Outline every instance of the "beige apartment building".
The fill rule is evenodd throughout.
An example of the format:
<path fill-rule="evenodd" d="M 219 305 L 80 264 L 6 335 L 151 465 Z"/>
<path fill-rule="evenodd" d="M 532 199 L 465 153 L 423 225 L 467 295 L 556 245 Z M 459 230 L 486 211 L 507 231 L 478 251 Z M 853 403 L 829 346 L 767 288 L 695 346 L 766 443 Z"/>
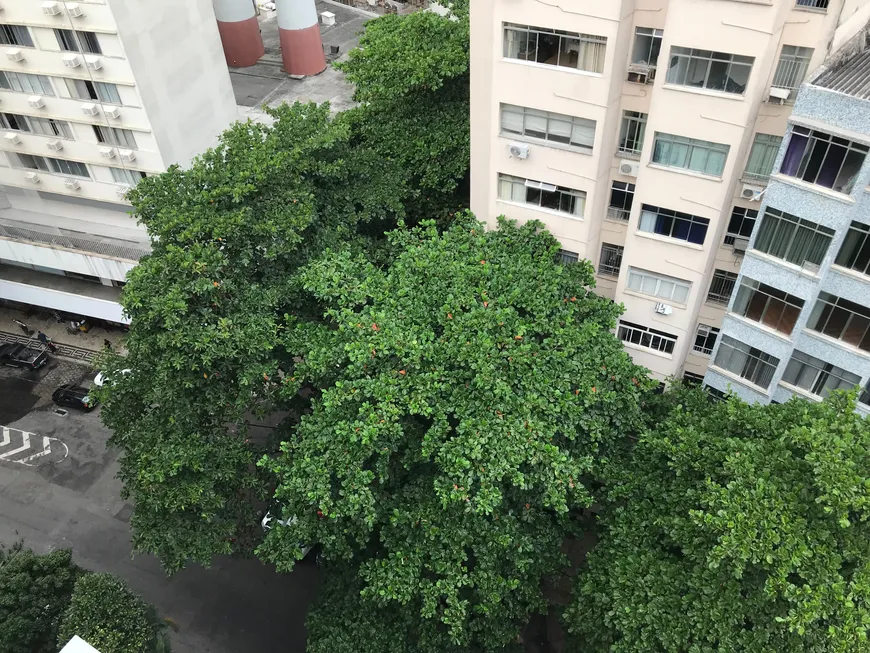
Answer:
<path fill-rule="evenodd" d="M 851 20 L 867 22 L 870 0 L 474 0 L 471 4 L 471 68 L 472 210 L 492 225 L 500 214 L 522 221 L 540 219 L 562 243 L 564 259 L 588 258 L 596 267 L 597 292 L 626 305 L 617 332 L 634 358 L 662 380 L 672 375 L 700 379 L 707 368 L 789 118 L 798 87 L 828 56 L 837 27 Z"/>

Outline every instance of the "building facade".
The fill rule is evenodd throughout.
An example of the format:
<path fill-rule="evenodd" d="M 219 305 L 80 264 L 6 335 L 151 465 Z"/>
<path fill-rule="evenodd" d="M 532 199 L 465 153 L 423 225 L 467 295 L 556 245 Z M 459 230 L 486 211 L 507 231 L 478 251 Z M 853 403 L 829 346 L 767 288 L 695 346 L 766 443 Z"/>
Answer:
<path fill-rule="evenodd" d="M 626 305 L 617 332 L 634 358 L 661 380 L 684 375 L 701 380 L 715 348 L 759 212 L 801 82 L 826 59 L 838 31 L 859 21 L 870 9 L 868 0 L 572 0 L 547 4 L 526 0 L 477 0 L 471 3 L 471 70 L 472 210 L 492 225 L 499 214 L 522 221 L 541 220 L 562 243 L 564 259 L 589 258 L 597 272 L 597 292 Z"/>
<path fill-rule="evenodd" d="M 4 3 L 0 18 L 0 299 L 4 303 L 34 305 L 68 316 L 81 316 L 125 323 L 117 298 L 126 274 L 149 249 L 148 235 L 131 215 L 125 193 L 143 177 L 161 172 L 173 164 L 187 165 L 194 156 L 216 143 L 217 135 L 238 117 L 211 0 L 90 0 L 83 2 L 22 0 Z"/>
<path fill-rule="evenodd" d="M 867 388 L 870 375 L 870 155 L 870 38 L 866 26 L 845 43 L 800 90 L 760 208 L 760 217 L 750 242 L 705 380 L 717 395 L 730 389 L 749 402 L 785 402 L 794 395 L 817 401 L 836 389 Z M 870 390 L 860 394 L 860 410 L 870 413 Z"/>

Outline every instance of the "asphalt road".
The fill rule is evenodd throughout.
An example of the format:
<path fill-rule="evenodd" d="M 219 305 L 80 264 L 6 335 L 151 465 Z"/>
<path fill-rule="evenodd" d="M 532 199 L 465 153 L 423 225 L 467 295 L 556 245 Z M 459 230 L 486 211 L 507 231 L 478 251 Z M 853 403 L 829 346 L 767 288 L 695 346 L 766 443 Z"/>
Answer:
<path fill-rule="evenodd" d="M 118 574 L 179 628 L 173 635 L 174 653 L 303 653 L 305 649 L 304 619 L 309 605 L 321 584 L 317 567 L 305 564 L 288 575 L 280 575 L 255 560 L 217 559 L 212 568 L 190 567 L 168 579 L 152 556 L 132 556 L 128 521 L 133 507 L 120 499 L 120 483 L 116 480 L 117 452 L 105 448 L 109 433 L 99 422 L 99 409 L 88 414 L 71 411 L 60 415 L 50 400 L 51 392 L 61 383 L 89 384 L 94 372 L 81 364 L 54 359 L 49 367 L 34 374 L 0 367 L 0 425 L 8 428 L 0 431 L 0 541 L 7 543 L 23 538 L 28 546 L 39 552 L 71 547 L 77 562 L 87 569 Z"/>

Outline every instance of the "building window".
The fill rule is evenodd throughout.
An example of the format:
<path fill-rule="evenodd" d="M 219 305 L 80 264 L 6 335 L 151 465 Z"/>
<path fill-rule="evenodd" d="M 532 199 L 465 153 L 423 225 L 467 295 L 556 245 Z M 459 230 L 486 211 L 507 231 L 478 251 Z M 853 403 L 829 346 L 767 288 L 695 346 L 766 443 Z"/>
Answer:
<path fill-rule="evenodd" d="M 126 184 L 132 187 L 147 176 L 145 172 L 135 170 L 113 167 L 109 167 L 114 181 L 118 183 Z"/>
<path fill-rule="evenodd" d="M 551 210 L 575 217 L 582 217 L 584 213 L 586 196 L 585 192 L 527 179 L 499 174 L 498 181 L 498 196 L 500 200 L 520 203 Z"/>
<path fill-rule="evenodd" d="M 686 384 L 692 386 L 700 386 L 703 382 L 705 376 L 689 372 L 683 372 L 683 379 Z"/>
<path fill-rule="evenodd" d="M 593 149 L 596 122 L 592 120 L 518 106 L 503 104 L 501 108 L 501 130 L 505 132 L 572 146 L 589 151 Z"/>
<path fill-rule="evenodd" d="M 870 239 L 870 226 L 853 221 L 849 229 L 835 261 L 837 265 L 854 270 L 865 275 L 870 274 Z"/>
<path fill-rule="evenodd" d="M 73 137 L 70 125 L 64 121 L 47 118 L 39 118 L 6 113 L 0 113 L 0 127 L 7 129 L 63 138 L 68 139 L 72 139 Z"/>
<path fill-rule="evenodd" d="M 611 188 L 610 202 L 607 213 L 607 218 L 622 221 L 627 221 L 629 220 L 635 189 L 635 184 L 617 181 L 613 180 Z"/>
<path fill-rule="evenodd" d="M 657 132 L 655 136 L 654 148 L 652 158 L 652 162 L 668 167 L 685 169 L 704 174 L 721 177 L 730 147 L 726 144 L 722 144 Z"/>
<path fill-rule="evenodd" d="M 99 143 L 106 143 L 117 146 L 135 149 L 137 147 L 134 135 L 132 131 L 125 129 L 93 125 L 93 129 Z"/>
<path fill-rule="evenodd" d="M 34 45 L 31 36 L 27 27 L 18 25 L 14 25 L 0 24 L 0 44 L 27 47 L 33 47 Z"/>
<path fill-rule="evenodd" d="M 751 57 L 673 46 L 666 81 L 667 83 L 737 94 L 743 94 L 755 59 Z"/>
<path fill-rule="evenodd" d="M 579 254 L 571 251 L 560 249 L 558 253 L 557 261 L 565 265 L 579 262 Z"/>
<path fill-rule="evenodd" d="M 618 324 L 618 329 L 617 336 L 624 342 L 668 354 L 672 354 L 677 340 L 677 336 L 640 325 L 620 320 Z"/>
<path fill-rule="evenodd" d="M 763 217 L 758 235 L 754 243 L 754 249 L 802 267 L 808 263 L 815 266 L 820 265 L 829 247 L 834 231 L 828 228 L 790 214 L 768 207 Z"/>
<path fill-rule="evenodd" d="M 75 98 L 82 100 L 96 100 L 107 103 L 116 104 L 121 104 L 117 86 L 111 83 L 97 82 L 91 82 L 90 80 L 72 79 L 66 80 L 71 95 Z"/>
<path fill-rule="evenodd" d="M 744 177 L 754 180 L 766 181 L 773 170 L 773 166 L 782 141 L 782 137 L 767 134 L 757 133 L 750 153 L 744 173 Z"/>
<path fill-rule="evenodd" d="M 621 126 L 619 144 L 619 153 L 638 154 L 642 151 L 648 114 L 632 111 L 624 111 Z"/>
<path fill-rule="evenodd" d="M 718 304 L 727 306 L 730 301 L 738 276 L 737 274 L 717 269 L 715 269 L 707 296 L 706 301 L 710 303 Z"/>
<path fill-rule="evenodd" d="M 632 53 L 631 62 L 635 67 L 641 66 L 648 69 L 646 82 L 652 82 L 655 78 L 658 59 L 660 52 L 663 36 L 663 30 L 641 27 L 637 27 L 635 31 L 635 39 Z M 631 78 L 632 70 L 629 75 L 629 81 L 637 81 Z"/>
<path fill-rule="evenodd" d="M 505 58 L 536 62 L 542 64 L 568 68 L 597 73 L 603 72 L 607 41 L 606 37 L 564 31 L 538 27 L 533 27 L 506 23 L 504 27 L 504 54 Z"/>
<path fill-rule="evenodd" d="M 789 336 L 793 330 L 805 302 L 799 298 L 757 281 L 743 277 L 733 308 L 733 312 L 747 319 L 757 322 Z"/>
<path fill-rule="evenodd" d="M 626 288 L 636 292 L 679 304 L 686 304 L 691 286 L 690 282 L 660 274 L 636 268 L 630 266 Z"/>
<path fill-rule="evenodd" d="M 823 9 L 827 9 L 830 0 L 796 0 L 796 5 L 798 6 L 816 8 Z"/>
<path fill-rule="evenodd" d="M 726 335 L 722 335 L 721 340 L 714 363 L 718 367 L 734 374 L 761 388 L 768 389 L 779 363 L 779 359 Z"/>
<path fill-rule="evenodd" d="M 772 86 L 793 91 L 798 88 L 806 76 L 814 50 L 810 48 L 795 46 L 783 45 L 773 80 Z"/>
<path fill-rule="evenodd" d="M 619 277 L 624 247 L 606 243 L 602 243 L 601 251 L 598 269 L 598 274 L 606 276 Z"/>
<path fill-rule="evenodd" d="M 751 236 L 759 212 L 756 210 L 735 206 L 732 211 L 732 213 L 724 240 L 724 244 L 729 245 L 733 245 L 736 238 L 744 238 L 748 240 Z"/>
<path fill-rule="evenodd" d="M 865 351 L 870 351 L 870 308 L 861 305 L 825 292 L 820 292 L 819 297 L 814 307 L 807 324 L 808 328 L 856 347 Z"/>
<path fill-rule="evenodd" d="M 98 54 L 102 53 L 96 34 L 89 31 L 61 29 L 55 28 L 55 33 L 60 49 L 65 51 Z"/>
<path fill-rule="evenodd" d="M 844 193 L 850 193 L 870 147 L 822 132 L 795 125 L 780 170 L 782 174 Z"/>
<path fill-rule="evenodd" d="M 639 225 L 639 230 L 644 232 L 657 234 L 699 245 L 703 244 L 709 223 L 708 219 L 645 204 L 642 207 Z"/>
<path fill-rule="evenodd" d="M 17 158 L 18 167 L 65 175 L 85 178 L 90 179 L 90 175 L 85 164 L 78 162 L 48 157 L 18 153 L 13 155 Z"/>
<path fill-rule="evenodd" d="M 30 74 L 5 71 L 0 71 L 0 88 L 4 89 L 33 94 L 50 96 L 54 96 L 53 88 L 48 77 L 43 75 L 34 75 Z"/>
<path fill-rule="evenodd" d="M 832 390 L 851 389 L 860 383 L 859 376 L 822 360 L 799 351 L 795 350 L 787 366 L 782 378 L 783 382 L 803 389 L 813 394 L 825 398 Z"/>
<path fill-rule="evenodd" d="M 698 324 L 695 340 L 693 346 L 693 351 L 706 355 L 711 355 L 716 343 L 717 338 L 720 332 L 719 328 L 704 324 Z"/>

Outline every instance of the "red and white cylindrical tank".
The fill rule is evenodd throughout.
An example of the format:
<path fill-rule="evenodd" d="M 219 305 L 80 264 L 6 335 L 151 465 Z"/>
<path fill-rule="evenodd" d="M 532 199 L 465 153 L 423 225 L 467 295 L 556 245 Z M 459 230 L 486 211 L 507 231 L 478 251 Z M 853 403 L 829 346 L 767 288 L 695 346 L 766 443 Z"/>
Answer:
<path fill-rule="evenodd" d="M 277 17 L 284 70 L 291 75 L 315 75 L 326 69 L 326 63 L 315 4 L 315 0 L 275 0 L 277 8 Z"/>
<path fill-rule="evenodd" d="M 214 10 L 223 47 L 228 66 L 237 67 L 245 67 L 253 65 L 264 55 L 265 51 L 257 17 L 257 10 L 252 0 L 213 0 Z"/>

